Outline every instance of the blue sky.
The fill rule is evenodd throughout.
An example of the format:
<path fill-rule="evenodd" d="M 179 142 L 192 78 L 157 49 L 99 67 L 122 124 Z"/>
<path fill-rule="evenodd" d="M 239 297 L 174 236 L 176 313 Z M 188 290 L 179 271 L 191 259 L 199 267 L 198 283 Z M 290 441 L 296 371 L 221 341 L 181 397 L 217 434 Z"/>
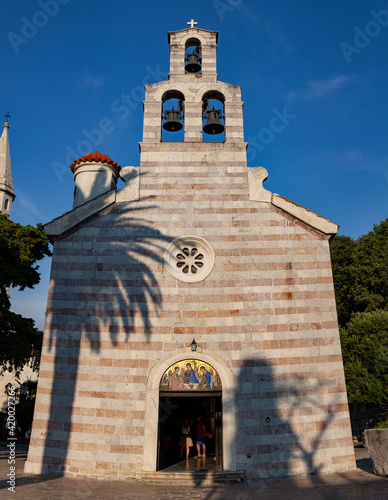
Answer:
<path fill-rule="evenodd" d="M 71 209 L 74 185 L 68 166 L 75 158 L 97 149 L 121 165 L 139 165 L 138 143 L 142 138 L 142 104 L 145 84 L 167 79 L 169 60 L 167 32 L 186 28 L 189 20 L 194 18 L 200 28 L 219 31 L 218 66 L 219 80 L 242 86 L 244 105 L 245 140 L 249 142 L 248 166 L 265 166 L 269 173 L 265 187 L 326 217 L 340 225 L 340 233 L 356 238 L 387 217 L 388 173 L 387 128 L 388 104 L 387 94 L 388 74 L 388 1 L 355 2 L 348 0 L 311 1 L 203 0 L 185 2 L 173 0 L 137 2 L 91 0 L 0 0 L 0 61 L 0 117 L 9 109 L 11 113 L 9 136 L 16 197 L 10 218 L 23 224 L 45 223 Z M 34 318 L 42 329 L 48 284 L 50 260 L 41 264 L 42 282 L 35 290 L 11 294 L 13 310 Z M 285 126 L 281 131 L 272 129 L 273 118 L 279 113 L 284 117 Z M 126 95 L 126 111 L 116 111 Z"/>

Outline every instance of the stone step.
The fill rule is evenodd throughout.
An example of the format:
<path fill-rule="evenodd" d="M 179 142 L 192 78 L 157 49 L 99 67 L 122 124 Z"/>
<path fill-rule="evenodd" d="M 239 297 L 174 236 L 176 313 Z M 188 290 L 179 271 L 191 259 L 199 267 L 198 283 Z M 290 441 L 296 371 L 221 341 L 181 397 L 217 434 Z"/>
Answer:
<path fill-rule="evenodd" d="M 181 472 L 167 472 L 160 471 L 156 472 L 138 472 L 136 476 L 136 481 L 142 484 L 165 485 L 169 484 L 182 485 L 208 486 L 215 484 L 226 484 L 243 482 L 244 476 L 244 472 L 242 471 L 231 472 L 225 471 L 203 471 Z"/>

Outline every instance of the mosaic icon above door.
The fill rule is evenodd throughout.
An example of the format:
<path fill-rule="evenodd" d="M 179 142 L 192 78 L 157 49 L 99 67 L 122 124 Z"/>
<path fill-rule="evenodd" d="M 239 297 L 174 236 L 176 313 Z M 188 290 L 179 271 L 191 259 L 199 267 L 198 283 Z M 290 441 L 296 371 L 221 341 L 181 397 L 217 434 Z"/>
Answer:
<path fill-rule="evenodd" d="M 220 377 L 215 369 L 207 363 L 200 360 L 192 359 L 185 359 L 170 366 L 162 376 L 159 389 L 162 391 L 218 391 L 222 389 Z"/>

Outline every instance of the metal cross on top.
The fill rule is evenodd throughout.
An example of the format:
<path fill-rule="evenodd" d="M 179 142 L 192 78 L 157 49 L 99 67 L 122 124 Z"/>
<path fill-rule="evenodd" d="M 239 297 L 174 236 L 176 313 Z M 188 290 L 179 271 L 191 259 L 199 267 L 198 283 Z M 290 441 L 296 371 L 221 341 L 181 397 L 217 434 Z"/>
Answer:
<path fill-rule="evenodd" d="M 6 114 L 4 115 L 5 119 L 6 117 L 7 123 L 8 121 L 11 116 L 10 112 L 9 114 L 9 109 Z"/>
<path fill-rule="evenodd" d="M 188 26 L 189 24 L 191 28 L 193 28 L 195 24 L 196 25 L 199 23 L 195 22 L 192 18 L 190 22 L 187 22 Z"/>

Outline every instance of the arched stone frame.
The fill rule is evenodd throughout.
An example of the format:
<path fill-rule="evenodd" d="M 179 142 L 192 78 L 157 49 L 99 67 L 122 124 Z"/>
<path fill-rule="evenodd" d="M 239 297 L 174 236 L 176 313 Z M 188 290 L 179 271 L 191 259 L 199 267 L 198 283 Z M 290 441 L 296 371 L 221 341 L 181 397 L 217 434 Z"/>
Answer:
<path fill-rule="evenodd" d="M 205 91 L 201 97 L 201 106 L 203 110 L 207 108 L 204 107 L 205 101 L 214 100 L 220 104 L 216 106 L 216 109 L 220 109 L 221 113 L 220 118 L 225 128 L 224 131 L 224 136 L 223 140 L 220 140 L 217 135 L 217 140 L 213 139 L 212 143 L 213 142 L 225 142 L 227 138 L 227 125 L 225 117 L 225 100 L 226 102 L 225 94 L 219 90 L 212 88 L 209 90 Z M 204 128 L 202 128 L 204 135 Z M 203 142 L 203 135 L 202 140 Z"/>
<path fill-rule="evenodd" d="M 225 119 L 225 134 L 224 141 L 227 142 L 228 140 L 228 130 L 226 117 L 228 113 L 227 112 L 229 108 L 229 103 L 236 102 L 236 97 L 232 93 L 229 85 L 221 82 L 217 82 L 216 84 L 209 83 L 202 86 L 195 92 L 194 98 L 194 102 L 199 103 L 202 108 L 203 99 L 205 95 L 210 93 L 219 94 L 224 98 L 222 99 L 218 99 L 222 102 L 223 108 L 223 112 Z"/>
<path fill-rule="evenodd" d="M 207 42 L 203 36 L 199 33 L 192 34 L 190 33 L 186 35 L 179 40 L 179 44 L 183 46 L 184 47 L 186 47 L 186 42 L 191 39 L 195 39 L 199 41 L 202 47 L 205 46 L 206 46 Z"/>
<path fill-rule="evenodd" d="M 193 353 L 189 347 L 170 354 L 159 360 L 152 368 L 147 379 L 145 409 L 145 424 L 143 466 L 143 472 L 156 472 L 157 460 L 158 424 L 159 412 L 159 387 L 160 381 L 163 375 L 168 368 L 175 363 L 190 357 L 194 357 L 211 365 L 218 373 L 221 380 L 222 388 L 222 421 L 223 443 L 223 466 L 225 471 L 236 471 L 236 421 L 234 395 L 235 386 L 233 374 L 223 359 L 216 354 L 205 351 Z"/>
<path fill-rule="evenodd" d="M 192 132 L 193 128 L 193 119 L 190 115 L 193 110 L 191 106 L 193 102 L 193 94 L 190 90 L 189 86 L 185 83 L 169 82 L 163 82 L 163 84 L 158 86 L 158 88 L 152 96 L 152 102 L 162 102 L 165 96 L 174 93 L 181 93 L 184 97 L 185 114 L 184 125 L 184 140 L 186 141 L 187 132 L 188 133 Z M 198 102 L 199 129 L 201 129 L 202 120 L 201 109 L 201 104 Z M 187 117 L 186 113 L 189 107 L 189 112 Z M 162 136 L 160 133 L 160 139 Z"/>
<path fill-rule="evenodd" d="M 152 101 L 157 102 L 162 102 L 163 97 L 174 92 L 180 92 L 184 97 L 184 101 L 193 101 L 192 94 L 189 90 L 186 85 L 177 83 L 178 82 L 171 82 L 167 81 L 162 83 L 164 84 L 160 85 L 155 92 L 152 97 Z"/>
<path fill-rule="evenodd" d="M 175 99 L 182 100 L 185 105 L 185 94 L 185 93 L 177 88 L 176 86 L 171 86 L 171 88 L 165 89 L 165 91 L 161 94 L 160 98 L 162 109 L 162 114 L 160 134 L 160 138 L 163 138 L 162 130 L 163 122 L 163 115 L 165 102 L 171 99 Z M 186 131 L 185 108 L 185 106 L 183 108 L 183 120 L 184 132 Z"/>
<path fill-rule="evenodd" d="M 184 55 L 184 66 L 186 63 L 186 52 L 189 47 L 193 47 L 200 48 L 201 56 L 201 61 L 202 59 L 202 43 L 198 37 L 194 35 L 195 36 L 189 37 L 185 37 L 185 43 L 184 48 L 185 46 Z M 202 74 L 202 65 L 199 73 L 192 73 L 198 75 Z M 186 75 L 186 71 L 185 69 L 185 73 Z"/>
<path fill-rule="evenodd" d="M 189 33 L 182 37 L 179 41 L 179 45 L 183 53 L 182 55 L 184 56 L 186 50 L 186 46 L 187 42 L 191 39 L 197 39 L 201 46 L 202 63 L 201 65 L 203 69 L 203 61 L 212 56 L 213 43 L 210 39 L 206 39 L 199 33 Z M 200 72 L 203 73 L 203 71 Z"/>
<path fill-rule="evenodd" d="M 194 93 L 193 100 L 194 102 L 201 103 L 204 95 L 208 92 L 214 91 L 224 95 L 225 103 L 229 101 L 237 101 L 230 90 L 231 85 L 227 84 L 223 84 L 222 82 L 217 82 L 215 83 L 208 83 L 203 85 Z"/>

